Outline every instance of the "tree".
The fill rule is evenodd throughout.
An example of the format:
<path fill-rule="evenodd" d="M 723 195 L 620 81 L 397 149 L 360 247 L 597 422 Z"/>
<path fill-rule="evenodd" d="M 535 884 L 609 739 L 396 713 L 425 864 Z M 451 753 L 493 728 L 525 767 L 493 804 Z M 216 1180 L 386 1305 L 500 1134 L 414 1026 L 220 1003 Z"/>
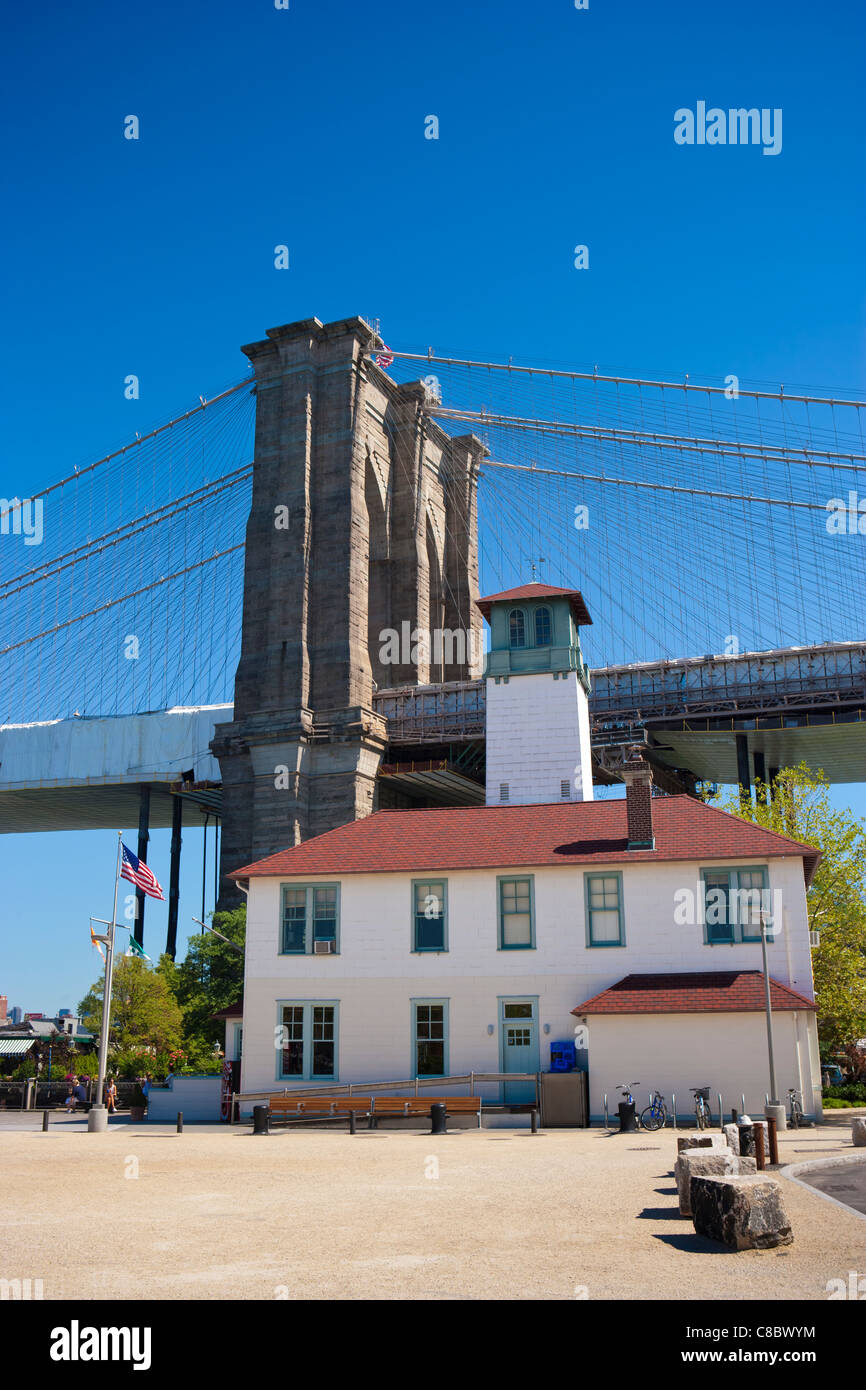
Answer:
<path fill-rule="evenodd" d="M 722 809 L 793 839 L 815 846 L 823 853 L 807 895 L 809 928 L 820 932 L 820 945 L 811 953 L 822 1050 L 833 1051 L 866 1037 L 866 900 L 864 896 L 864 873 L 866 869 L 866 827 L 851 811 L 834 809 L 829 803 L 830 786 L 822 770 L 814 772 L 802 761 L 798 766 L 781 770 L 771 789 L 756 782 L 756 802 L 736 794 L 724 803 Z"/>
<path fill-rule="evenodd" d="M 186 957 L 179 966 L 163 956 L 158 967 L 183 1013 L 183 1045 L 192 1057 L 213 1053 L 213 1043 L 223 1040 L 223 1025 L 213 1019 L 213 1015 L 235 1003 L 243 993 L 246 906 L 242 906 L 230 912 L 214 913 L 212 920 L 214 928 L 235 945 L 230 945 L 211 932 L 204 932 L 190 940 Z"/>
<path fill-rule="evenodd" d="M 112 987 L 112 1003 L 108 1050 L 115 1052 L 143 1049 L 155 1052 L 167 1052 L 180 1046 L 182 1030 L 182 1013 L 163 974 L 139 957 L 121 956 L 115 960 Z M 79 1013 L 90 1031 L 98 1034 L 102 1023 L 104 981 L 100 980 L 91 989 L 79 1005 Z"/>

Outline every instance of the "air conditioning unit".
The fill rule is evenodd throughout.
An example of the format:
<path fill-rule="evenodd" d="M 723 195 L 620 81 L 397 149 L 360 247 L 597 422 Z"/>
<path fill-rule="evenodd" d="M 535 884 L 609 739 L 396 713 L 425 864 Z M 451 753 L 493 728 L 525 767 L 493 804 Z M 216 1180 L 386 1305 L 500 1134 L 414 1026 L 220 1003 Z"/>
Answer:
<path fill-rule="evenodd" d="M 334 950 L 334 942 L 331 940 L 316 940 L 313 944 L 314 954 L 331 954 Z"/>
<path fill-rule="evenodd" d="M 816 930 L 809 930 L 809 939 L 810 947 L 814 949 L 820 947 L 820 932 Z"/>

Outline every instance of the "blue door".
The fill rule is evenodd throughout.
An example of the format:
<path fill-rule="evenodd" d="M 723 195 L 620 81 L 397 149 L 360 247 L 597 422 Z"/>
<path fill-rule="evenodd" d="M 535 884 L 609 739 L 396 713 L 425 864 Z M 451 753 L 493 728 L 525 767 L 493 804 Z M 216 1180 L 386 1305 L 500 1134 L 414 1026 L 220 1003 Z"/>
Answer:
<path fill-rule="evenodd" d="M 537 1026 L 537 1005 L 535 999 L 525 999 L 501 1000 L 500 1033 L 501 1037 L 502 1069 L 504 1073 L 537 1073 L 539 1069 L 539 1048 Z M 537 1096 L 534 1082 L 505 1083 L 503 1101 L 507 1104 L 531 1103 Z"/>

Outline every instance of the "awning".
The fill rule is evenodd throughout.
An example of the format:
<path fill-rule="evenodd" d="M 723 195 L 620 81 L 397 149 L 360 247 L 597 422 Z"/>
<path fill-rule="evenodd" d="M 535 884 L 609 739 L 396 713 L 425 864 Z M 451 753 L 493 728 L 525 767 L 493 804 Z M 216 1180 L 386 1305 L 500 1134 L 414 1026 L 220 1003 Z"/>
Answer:
<path fill-rule="evenodd" d="M 0 1038 L 0 1056 L 21 1056 L 27 1053 L 37 1040 L 33 1038 Z"/>

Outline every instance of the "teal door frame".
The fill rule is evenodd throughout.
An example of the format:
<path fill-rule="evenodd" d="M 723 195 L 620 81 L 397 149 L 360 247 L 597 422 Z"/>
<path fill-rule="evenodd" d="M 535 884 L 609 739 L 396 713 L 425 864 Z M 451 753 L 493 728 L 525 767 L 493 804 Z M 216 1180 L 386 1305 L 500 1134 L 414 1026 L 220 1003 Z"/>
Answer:
<path fill-rule="evenodd" d="M 502 1072 L 515 1071 L 538 1073 L 540 1069 L 540 1054 L 538 1004 L 538 996 L 515 995 L 498 996 L 500 1068 Z M 535 1099 L 535 1087 L 533 1083 L 503 1083 L 502 1104 L 528 1103 Z M 506 1008 L 512 1005 L 520 1007 L 530 1006 L 531 1011 L 529 1015 L 506 1017 Z M 528 1029 L 529 1039 L 518 1044 L 509 1044 L 508 1037 L 509 1029 L 524 1035 Z"/>

